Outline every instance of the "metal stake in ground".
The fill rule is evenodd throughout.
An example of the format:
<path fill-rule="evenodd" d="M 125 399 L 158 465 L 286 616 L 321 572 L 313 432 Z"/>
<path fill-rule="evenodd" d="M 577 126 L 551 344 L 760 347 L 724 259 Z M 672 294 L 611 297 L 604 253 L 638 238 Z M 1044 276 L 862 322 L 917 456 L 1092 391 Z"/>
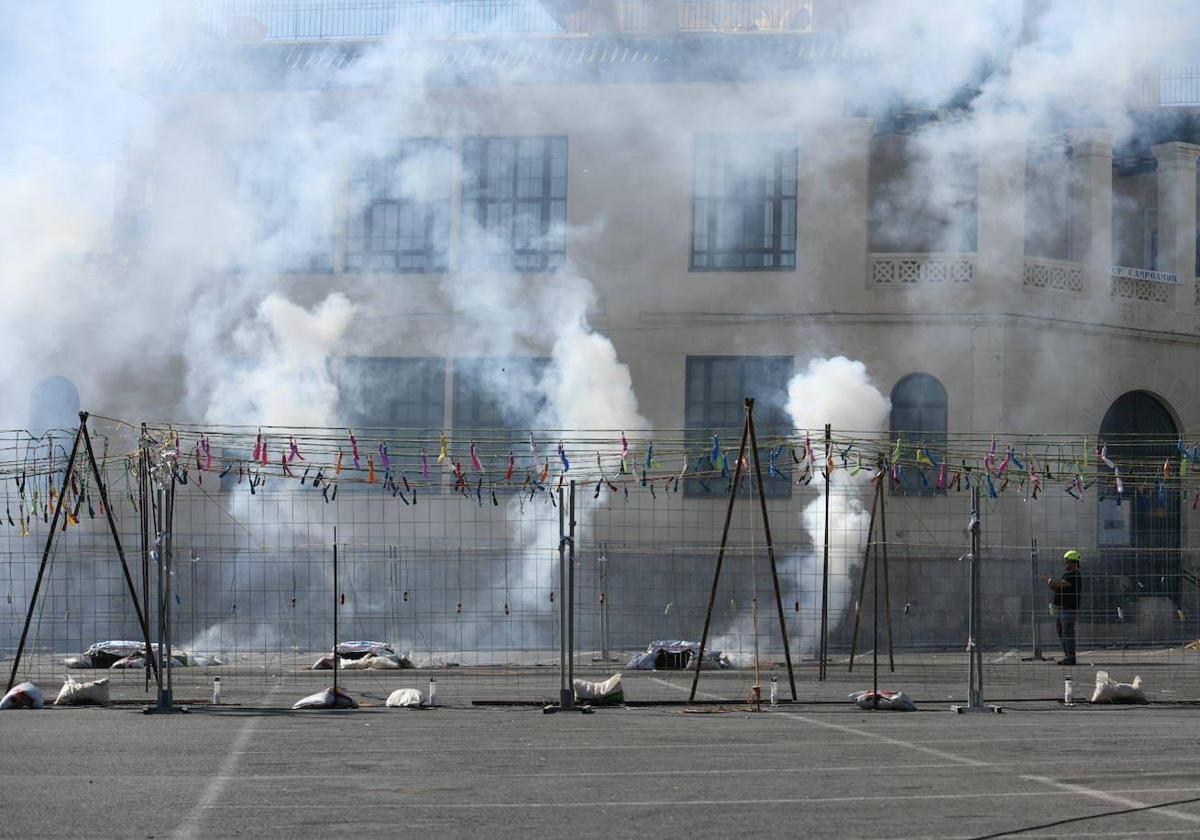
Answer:
<path fill-rule="evenodd" d="M 823 681 L 827 675 L 828 637 L 829 581 L 830 520 L 831 462 L 831 424 L 825 424 L 825 435 L 826 468 L 824 472 L 824 520 L 823 561 L 819 652 L 819 679 Z"/>
<path fill-rule="evenodd" d="M 333 677 L 333 689 L 336 694 L 338 687 L 338 637 L 339 597 L 338 585 L 339 581 L 338 572 L 338 558 L 337 529 L 336 524 L 333 528 L 333 555 L 332 559 L 333 589 L 333 608 L 332 623 L 333 645 L 332 651 Z"/>
<path fill-rule="evenodd" d="M 1032 538 L 1030 551 L 1032 593 L 1031 610 L 1032 656 L 1022 658 L 1022 661 L 1044 661 L 1046 657 L 1042 654 L 1039 623 L 1040 613 L 1038 605 L 1043 593 L 1039 565 L 1038 539 Z"/>
<path fill-rule="evenodd" d="M 574 700 L 573 676 L 574 628 L 574 601 L 575 511 L 576 485 L 573 480 L 569 485 L 570 495 L 567 505 L 564 505 L 563 488 L 558 487 L 559 537 L 559 570 L 560 592 L 559 604 L 560 620 L 560 700 L 558 705 L 545 705 L 542 711 L 547 714 L 562 711 L 576 711 L 587 714 L 592 712 L 591 705 L 576 706 Z"/>
<path fill-rule="evenodd" d="M 968 705 L 954 705 L 950 708 L 957 713 L 972 712 L 1002 712 L 999 706 L 985 705 L 982 700 L 983 682 L 981 646 L 979 632 L 980 598 L 980 491 L 977 485 L 972 489 L 971 518 L 968 528 L 970 534 L 969 575 L 970 580 L 967 649 L 969 662 Z"/>

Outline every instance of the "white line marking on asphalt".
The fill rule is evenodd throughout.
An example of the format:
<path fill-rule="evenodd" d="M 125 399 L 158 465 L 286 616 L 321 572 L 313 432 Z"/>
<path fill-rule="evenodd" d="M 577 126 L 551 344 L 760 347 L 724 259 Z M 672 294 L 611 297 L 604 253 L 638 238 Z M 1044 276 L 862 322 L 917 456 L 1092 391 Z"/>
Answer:
<path fill-rule="evenodd" d="M 1180 811 L 1174 808 L 1149 808 L 1153 803 L 1118 795 L 1122 793 L 1154 793 L 1154 790 L 1142 791 L 1106 791 L 1077 784 L 1058 781 L 1044 776 L 1025 775 L 1021 778 L 1065 791 L 1128 808 L 1147 808 L 1145 812 L 1200 825 L 1200 816 Z M 1165 788 L 1163 792 L 1177 792 Z"/>
<path fill-rule="evenodd" d="M 1061 791 L 1055 790 L 940 794 L 908 794 L 838 797 L 723 799 L 617 800 L 574 802 L 443 802 L 413 802 L 398 798 L 391 800 L 392 806 L 398 808 L 423 808 L 455 810 L 507 809 L 538 808 L 543 809 L 570 808 L 709 806 L 811 805 L 886 802 L 952 801 L 987 799 L 1043 798 L 1061 796 Z M 249 803 L 225 803 L 208 805 L 222 809 L 251 808 L 296 810 L 329 809 L 329 804 L 321 803 L 256 801 Z M 1113 791 L 1114 794 L 1200 793 L 1200 787 L 1180 788 L 1142 788 Z M 238 777 L 238 782 L 251 781 L 245 777 Z"/>
<path fill-rule="evenodd" d="M 770 713 L 821 727 L 925 753 L 959 765 L 985 768 L 993 766 L 990 763 L 963 757 L 948 752 L 856 728 L 824 721 L 796 713 L 780 711 L 778 708 Z M 683 686 L 657 678 L 652 678 L 657 682 L 667 686 L 687 691 Z M 705 697 L 715 699 L 712 695 L 701 693 Z"/>
<path fill-rule="evenodd" d="M 792 712 L 782 712 L 777 710 L 772 713 L 826 728 L 832 729 L 898 746 L 905 747 L 967 766 L 996 769 L 993 764 L 963 757 L 929 747 L 850 727 L 819 720 Z M 1124 793 L 1186 792 L 1192 789 L 1153 789 L 1133 791 L 1105 791 L 1081 785 L 1061 782 L 1042 776 L 1024 775 L 1020 778 L 1079 795 L 1130 808 L 1148 808 L 1152 803 L 1118 795 Z M 1200 817 L 1170 808 L 1163 808 L 1147 812 L 1200 825 Z M 651 678 L 663 685 L 686 691 L 690 689 L 666 680 Z M 972 795 L 949 795 L 945 797 L 935 796 L 930 798 L 947 798 L 968 797 Z M 712 694 L 703 696 L 713 698 Z"/>
<path fill-rule="evenodd" d="M 254 714 L 245 722 L 233 740 L 215 775 L 210 780 L 196 803 L 171 836 L 177 840 L 188 840 L 200 836 L 199 830 L 206 810 L 215 804 L 233 778 L 239 759 L 263 716 Z M 268 698 L 277 693 L 281 689 L 277 687 L 269 693 Z"/>

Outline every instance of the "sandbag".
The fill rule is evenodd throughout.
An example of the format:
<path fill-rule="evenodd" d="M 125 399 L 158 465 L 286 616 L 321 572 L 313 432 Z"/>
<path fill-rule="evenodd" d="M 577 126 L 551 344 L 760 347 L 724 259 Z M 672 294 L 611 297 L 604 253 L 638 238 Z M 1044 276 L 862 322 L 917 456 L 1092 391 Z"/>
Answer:
<path fill-rule="evenodd" d="M 377 655 L 367 658 L 369 668 L 375 670 L 382 670 L 401 669 L 403 666 L 399 656 Z"/>
<path fill-rule="evenodd" d="M 77 681 L 68 674 L 63 686 L 56 699 L 54 705 L 111 705 L 108 677 L 86 683 Z"/>
<path fill-rule="evenodd" d="M 332 670 L 334 663 L 334 659 L 333 655 L 327 654 L 322 656 L 312 664 L 311 670 Z"/>
<path fill-rule="evenodd" d="M 1118 683 L 1110 679 L 1108 671 L 1098 671 L 1096 675 L 1096 687 L 1091 699 L 1092 703 L 1148 703 L 1142 688 L 1142 678 L 1136 675 L 1132 683 Z"/>
<path fill-rule="evenodd" d="M 875 692 L 868 690 L 867 691 L 853 692 L 849 696 L 853 703 L 863 709 L 871 710 L 916 711 L 917 707 L 903 691 L 882 690 L 878 692 L 878 700 L 876 705 Z"/>
<path fill-rule="evenodd" d="M 352 659 L 340 658 L 338 665 L 339 669 L 344 670 L 365 670 L 370 668 L 373 657 L 369 655 L 356 659 Z"/>
<path fill-rule="evenodd" d="M 0 699 L 0 710 L 17 709 L 44 709 L 44 700 L 41 690 L 31 682 L 26 681 L 17 685 Z"/>
<path fill-rule="evenodd" d="M 420 691 L 414 688 L 401 688 L 392 692 L 387 699 L 385 706 L 395 708 L 416 708 L 422 706 L 422 697 Z"/>
<path fill-rule="evenodd" d="M 146 662 L 143 656 L 131 655 L 118 660 L 111 665 L 109 669 L 142 669 L 146 667 Z"/>
<path fill-rule="evenodd" d="M 577 702 L 586 701 L 596 704 L 622 704 L 625 700 L 622 682 L 622 674 L 618 673 L 601 682 L 591 682 L 580 679 L 573 679 L 574 696 Z"/>
<path fill-rule="evenodd" d="M 291 709 L 349 708 L 354 709 L 358 708 L 358 703 L 341 689 L 332 687 L 303 698 L 293 705 Z"/>

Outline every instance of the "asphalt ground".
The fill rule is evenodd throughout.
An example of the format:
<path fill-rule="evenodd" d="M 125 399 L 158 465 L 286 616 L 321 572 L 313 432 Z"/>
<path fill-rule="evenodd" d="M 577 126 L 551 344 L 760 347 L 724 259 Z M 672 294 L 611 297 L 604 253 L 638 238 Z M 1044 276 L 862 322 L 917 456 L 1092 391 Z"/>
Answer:
<path fill-rule="evenodd" d="M 1129 707 L 1064 706 L 1052 701 L 1017 703 L 1002 713 L 953 714 L 946 703 L 927 701 L 917 713 L 863 712 L 846 703 L 767 707 L 761 712 L 739 705 L 649 706 L 546 715 L 536 706 L 469 706 L 452 696 L 453 706 L 424 711 L 385 709 L 374 683 L 353 684 L 364 707 L 356 711 L 285 711 L 308 685 L 256 683 L 248 705 L 194 706 L 188 714 L 144 715 L 136 705 L 0 712 L 0 837 L 201 837 L 708 837 L 765 836 L 930 838 L 1019 837 L 1200 837 L 1200 707 L 1172 704 Z M 637 674 L 630 687 L 660 689 L 664 697 L 686 698 L 690 674 Z M 745 673 L 725 673 L 700 680 L 704 700 L 721 700 L 748 684 Z M 466 695 L 486 687 L 468 675 L 456 677 Z M 420 684 L 406 673 L 383 685 Z"/>

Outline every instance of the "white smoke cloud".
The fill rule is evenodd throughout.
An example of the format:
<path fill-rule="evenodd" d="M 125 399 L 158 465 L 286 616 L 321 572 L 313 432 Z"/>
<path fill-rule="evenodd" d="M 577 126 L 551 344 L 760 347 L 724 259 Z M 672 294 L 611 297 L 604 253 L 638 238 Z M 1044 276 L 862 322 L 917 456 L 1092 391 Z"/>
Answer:
<path fill-rule="evenodd" d="M 208 383 L 211 393 L 206 421 L 214 423 L 308 426 L 328 425 L 336 415 L 339 393 L 330 368 L 330 361 L 354 315 L 355 307 L 343 293 L 332 293 L 310 310 L 275 294 L 266 296 L 258 306 L 253 321 L 239 325 L 233 333 L 233 362 L 215 382 Z"/>

